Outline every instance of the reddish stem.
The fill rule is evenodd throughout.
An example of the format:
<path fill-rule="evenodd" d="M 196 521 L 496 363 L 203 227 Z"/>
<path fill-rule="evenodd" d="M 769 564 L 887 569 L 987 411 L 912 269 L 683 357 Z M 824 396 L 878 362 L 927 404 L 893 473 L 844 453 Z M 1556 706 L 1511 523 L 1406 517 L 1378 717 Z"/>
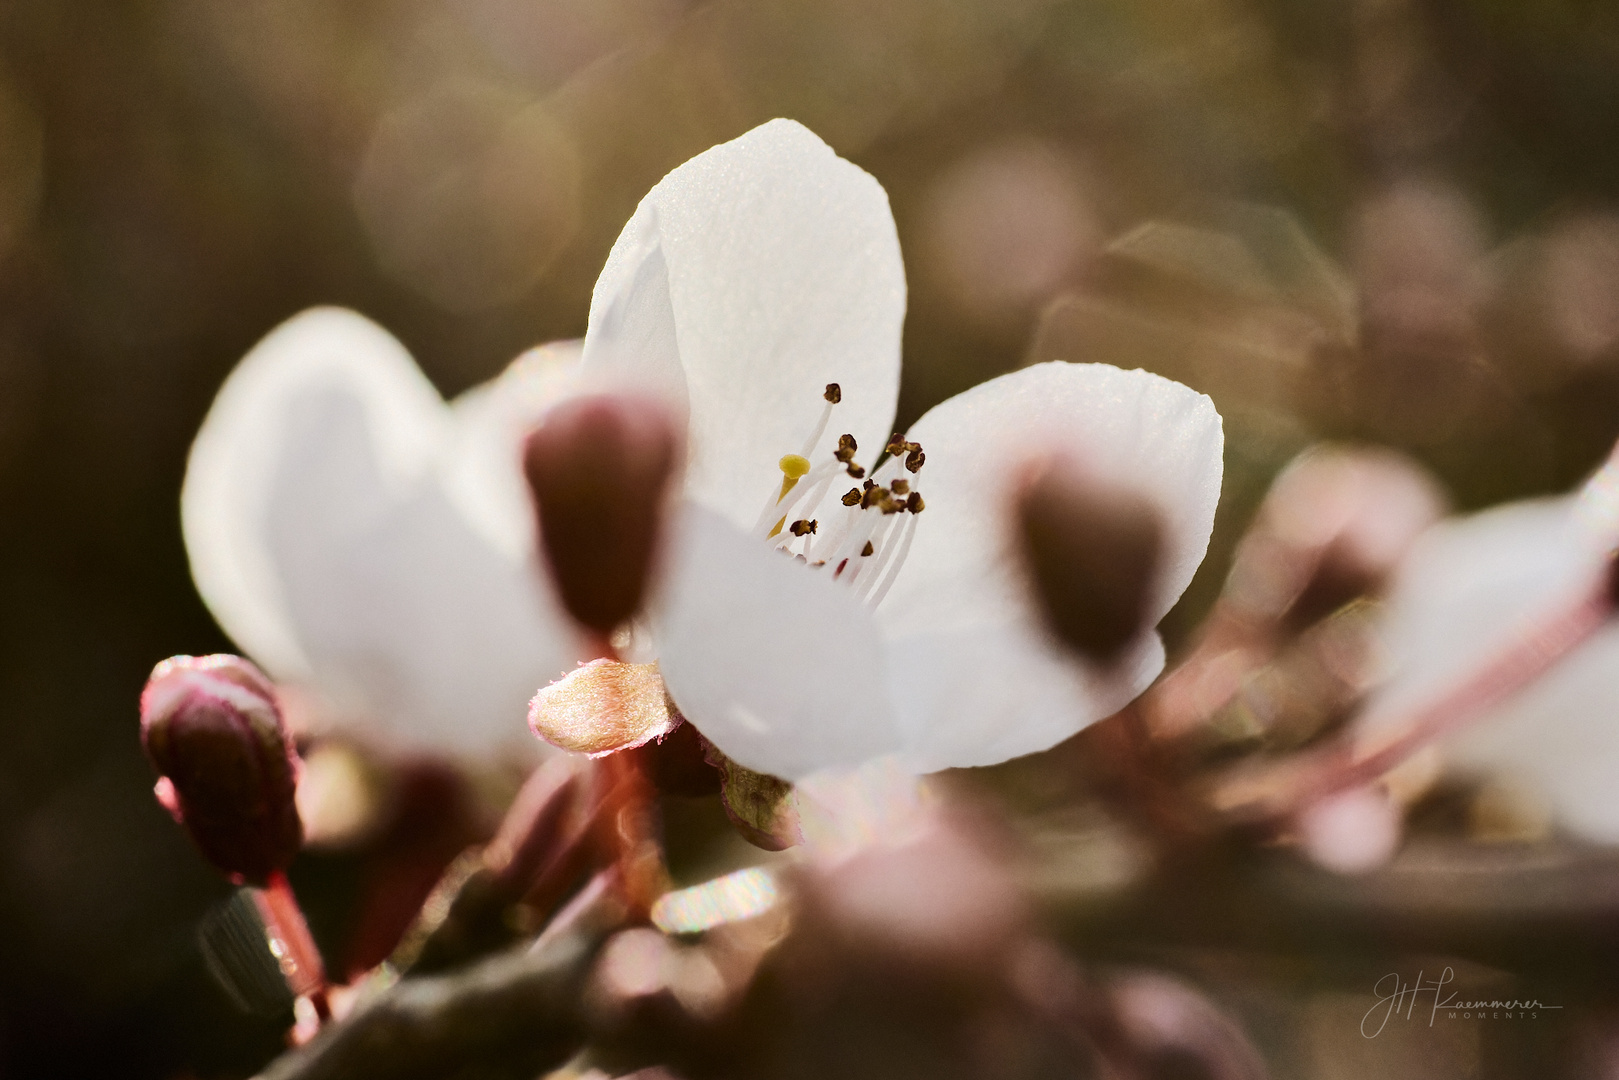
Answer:
<path fill-rule="evenodd" d="M 265 888 L 254 893 L 255 902 L 266 930 L 272 952 L 277 956 L 283 977 L 294 996 L 308 996 L 322 1023 L 331 1018 L 327 996 L 328 983 L 322 960 L 286 874 L 279 870 L 271 873 Z"/>
<path fill-rule="evenodd" d="M 1466 724 L 1545 674 L 1551 667 L 1605 625 L 1614 612 L 1614 601 L 1607 577 L 1569 605 L 1530 622 L 1523 631 L 1445 693 L 1394 721 L 1375 725 L 1391 734 L 1369 745 L 1350 735 L 1316 751 L 1303 753 L 1274 768 L 1226 780 L 1217 787 L 1214 800 L 1223 810 L 1248 819 L 1273 820 L 1293 816 L 1323 797 L 1372 782 L 1422 746 Z"/>

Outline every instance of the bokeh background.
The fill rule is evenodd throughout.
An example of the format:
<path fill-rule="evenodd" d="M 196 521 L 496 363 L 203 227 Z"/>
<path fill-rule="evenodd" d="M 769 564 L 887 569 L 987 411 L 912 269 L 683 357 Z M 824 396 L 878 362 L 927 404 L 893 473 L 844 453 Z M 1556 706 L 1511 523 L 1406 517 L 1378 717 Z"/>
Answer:
<path fill-rule="evenodd" d="M 353 306 L 396 332 L 447 396 L 490 377 L 527 346 L 581 334 L 595 274 L 639 197 L 672 166 L 775 115 L 798 118 L 883 182 L 897 219 L 911 287 L 900 420 L 989 376 L 1051 357 L 1146 366 L 1211 393 L 1228 423 L 1228 481 L 1211 557 L 1168 629 L 1183 638 L 1218 590 L 1231 549 L 1275 469 L 1319 437 L 1366 437 L 1404 448 L 1435 469 L 1463 508 L 1570 485 L 1598 462 L 1619 429 L 1619 7 L 1597 0 L 386 0 L 10 0 L 0 8 L 0 1076 L 245 1077 L 281 1045 L 276 1023 L 240 1015 L 209 981 L 193 939 L 197 918 L 226 892 L 151 798 L 151 773 L 138 748 L 136 696 L 155 660 L 229 648 L 190 586 L 176 507 L 187 447 L 220 381 L 251 344 L 282 319 L 317 302 Z M 1304 1028 L 1294 1054 L 1301 1075 L 1467 1075 L 1481 1051 L 1434 1041 L 1376 1061 L 1313 1054 Z M 341 923 L 348 887 L 341 858 L 301 865 L 319 933 Z"/>

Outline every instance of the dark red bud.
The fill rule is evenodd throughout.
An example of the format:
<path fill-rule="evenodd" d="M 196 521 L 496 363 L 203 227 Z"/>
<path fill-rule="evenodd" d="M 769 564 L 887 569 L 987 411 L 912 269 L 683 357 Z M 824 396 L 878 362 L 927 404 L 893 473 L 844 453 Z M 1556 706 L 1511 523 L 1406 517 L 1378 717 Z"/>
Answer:
<path fill-rule="evenodd" d="M 205 857 L 224 872 L 253 884 L 264 884 L 273 872 L 286 868 L 302 844 L 302 831 L 294 799 L 299 764 L 268 679 L 248 661 L 230 655 L 176 656 L 156 666 L 141 697 L 141 743 L 161 777 L 156 788 L 157 798 L 186 829 Z"/>
<path fill-rule="evenodd" d="M 1067 644 L 1101 663 L 1112 662 L 1146 626 L 1153 583 L 1161 562 L 1164 542 L 1163 525 L 1158 512 L 1144 497 L 1095 481 L 1076 468 L 1053 463 L 1024 490 L 1019 507 L 1025 550 L 1033 581 L 1053 631 Z"/>
<path fill-rule="evenodd" d="M 538 509 L 542 547 L 566 608 L 580 623 L 605 635 L 635 614 L 642 602 L 657 541 L 665 494 L 674 471 L 681 440 L 668 410 L 653 400 L 602 394 L 559 404 L 527 441 L 524 469 Z"/>

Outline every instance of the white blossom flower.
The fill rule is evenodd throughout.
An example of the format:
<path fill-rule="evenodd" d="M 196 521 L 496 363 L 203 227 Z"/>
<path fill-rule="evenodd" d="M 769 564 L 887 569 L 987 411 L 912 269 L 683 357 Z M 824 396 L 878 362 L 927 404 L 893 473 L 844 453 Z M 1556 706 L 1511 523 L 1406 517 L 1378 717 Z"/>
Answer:
<path fill-rule="evenodd" d="M 1610 558 L 1619 541 L 1619 467 L 1611 460 L 1574 495 L 1518 501 L 1440 523 L 1420 539 L 1398 572 L 1389 600 L 1383 635 L 1393 664 L 1390 682 L 1370 701 L 1363 723 L 1370 733 L 1442 694 L 1474 670 L 1511 651 L 1542 648 L 1534 629 L 1609 587 Z M 1548 802 L 1556 820 L 1572 832 L 1603 843 L 1619 841 L 1619 626 L 1611 619 L 1529 685 L 1460 725 L 1444 739 L 1448 755 L 1463 768 L 1525 780 Z"/>
<path fill-rule="evenodd" d="M 1152 598 L 1149 626 L 1161 619 L 1185 588 L 1205 552 L 1221 481 L 1223 435 L 1209 399 L 1159 376 L 1100 365 L 1046 363 L 989 381 L 928 411 L 882 464 L 897 399 L 906 284 L 888 199 L 877 182 L 796 123 L 778 120 L 696 157 L 650 191 L 622 233 L 596 286 L 581 365 L 587 376 L 664 390 L 688 419 L 689 462 L 664 580 L 649 617 L 664 683 L 684 714 L 729 756 L 750 768 L 791 779 L 892 754 L 917 771 L 994 763 L 1050 746 L 1136 697 L 1163 667 L 1163 644 L 1150 630 L 1108 669 L 1077 662 L 1048 639 L 1015 555 L 1010 509 L 1022 465 L 1040 451 L 1065 450 L 1101 477 L 1149 495 L 1165 517 L 1167 558 Z"/>
<path fill-rule="evenodd" d="M 913 771 L 992 763 L 1048 747 L 1129 702 L 1162 670 L 1164 647 L 1150 629 L 1107 668 L 1078 661 L 1048 638 L 1016 557 L 1012 507 L 1024 464 L 1054 450 L 1151 499 L 1164 516 L 1166 555 L 1151 598 L 1150 627 L 1183 592 L 1205 553 L 1222 476 L 1221 420 L 1206 397 L 1158 376 L 1101 365 L 1046 363 L 994 379 L 930 410 L 883 462 L 898 394 L 905 282 L 895 228 L 882 187 L 798 124 L 776 120 L 681 165 L 647 195 L 615 245 L 596 287 L 575 384 L 661 394 L 686 426 L 688 459 L 645 622 L 666 688 L 685 716 L 737 763 L 790 779 L 887 756 Z M 500 513 L 477 512 L 453 433 L 473 418 L 458 402 L 448 415 L 390 338 L 330 312 L 279 330 L 231 377 L 193 452 L 185 526 L 200 589 L 226 629 L 276 675 L 329 672 L 403 711 L 412 696 L 430 692 L 411 715 L 436 731 L 471 719 L 458 698 L 504 709 L 509 685 L 546 683 L 577 647 L 554 600 L 514 544 L 533 542 Z"/>

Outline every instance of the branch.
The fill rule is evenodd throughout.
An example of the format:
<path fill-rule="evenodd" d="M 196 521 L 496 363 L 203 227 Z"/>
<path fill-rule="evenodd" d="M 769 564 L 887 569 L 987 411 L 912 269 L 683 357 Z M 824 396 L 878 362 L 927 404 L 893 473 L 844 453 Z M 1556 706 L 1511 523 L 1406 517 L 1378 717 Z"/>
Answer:
<path fill-rule="evenodd" d="M 465 1070 L 475 1061 L 477 1080 L 530 1080 L 567 1061 L 584 1043 L 586 1034 L 581 1005 L 585 981 L 600 946 L 618 921 L 589 912 L 566 931 L 551 933 L 446 975 L 407 978 L 322 1032 L 307 1045 L 281 1056 L 257 1080 L 348 1080 L 359 1075 L 374 1080 L 432 1080 L 473 1075 Z"/>

